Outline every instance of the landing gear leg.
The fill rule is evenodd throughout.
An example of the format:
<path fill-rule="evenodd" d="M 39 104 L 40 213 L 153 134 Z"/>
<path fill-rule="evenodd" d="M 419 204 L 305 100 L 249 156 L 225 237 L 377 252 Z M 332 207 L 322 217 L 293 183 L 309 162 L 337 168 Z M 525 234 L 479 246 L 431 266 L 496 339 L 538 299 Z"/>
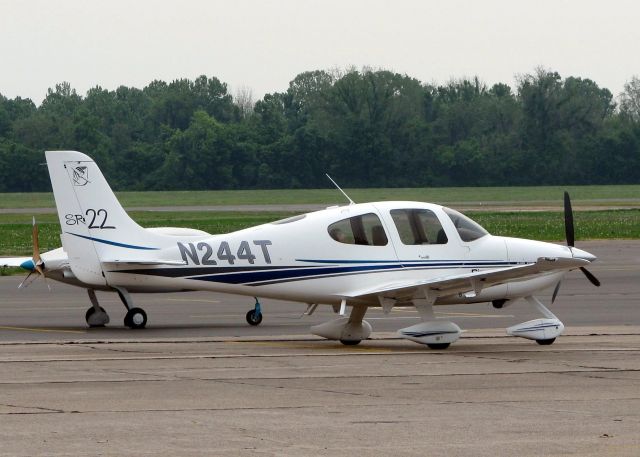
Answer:
<path fill-rule="evenodd" d="M 104 309 L 100 306 L 95 293 L 94 289 L 88 289 L 87 292 L 92 305 L 86 312 L 85 317 L 87 323 L 91 328 L 96 327 L 103 327 L 108 324 L 110 320 L 108 315 Z"/>
<path fill-rule="evenodd" d="M 257 297 L 255 297 L 255 302 L 254 309 L 247 312 L 246 316 L 246 320 L 250 325 L 255 326 L 259 325 L 262 321 L 263 316 L 261 310 L 261 305 Z"/>
<path fill-rule="evenodd" d="M 349 317 L 348 324 L 357 328 L 363 326 L 363 319 L 368 307 L 360 306 L 353 306 Z M 362 332 L 354 332 L 353 334 L 349 332 L 345 332 L 340 340 L 343 345 L 358 345 L 362 340 L 363 335 Z M 364 338 L 368 337 L 368 335 Z"/>
<path fill-rule="evenodd" d="M 345 345 L 357 345 L 363 340 L 367 339 L 371 333 L 372 329 L 371 325 L 366 321 L 363 318 L 367 310 L 367 306 L 358 305 L 354 305 L 349 317 L 343 317 L 311 327 L 311 333 L 318 336 L 331 340 L 338 340 Z M 345 299 L 340 307 L 343 311 L 346 307 L 346 300 Z"/>
<path fill-rule="evenodd" d="M 507 334 L 535 340 L 540 345 L 551 345 L 555 340 L 564 330 L 564 325 L 555 315 L 534 296 L 528 296 L 524 298 L 528 301 L 527 302 L 539 311 L 545 317 L 541 319 L 536 319 L 512 326 L 507 329 Z"/>
<path fill-rule="evenodd" d="M 124 305 L 128 310 L 125 316 L 124 321 L 124 325 L 132 329 L 141 329 L 145 327 L 147 322 L 147 316 L 145 310 L 133 306 L 133 302 L 130 295 L 126 289 L 117 286 L 115 289 Z"/>

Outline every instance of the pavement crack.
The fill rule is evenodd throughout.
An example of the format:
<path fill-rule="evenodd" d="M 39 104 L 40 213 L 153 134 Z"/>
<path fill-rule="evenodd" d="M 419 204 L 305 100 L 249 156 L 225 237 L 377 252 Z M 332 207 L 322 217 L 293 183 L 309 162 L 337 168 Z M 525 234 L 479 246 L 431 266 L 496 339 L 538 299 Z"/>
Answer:
<path fill-rule="evenodd" d="M 312 392 L 338 394 L 362 397 L 378 398 L 381 396 L 364 393 L 359 393 L 325 389 L 318 389 L 284 386 L 267 385 L 259 382 L 254 383 L 250 382 L 234 380 L 213 380 L 202 378 L 180 378 L 183 379 L 197 380 L 205 382 L 215 382 L 224 384 L 239 385 L 264 388 L 279 389 L 294 390 L 306 392 Z"/>
<path fill-rule="evenodd" d="M 166 354 L 166 351 L 141 351 L 137 349 L 134 350 L 120 349 L 113 347 L 109 347 L 105 345 L 101 345 L 99 348 L 93 345 L 83 345 L 83 347 L 98 351 L 106 351 L 118 353 L 133 354 L 131 353 L 144 354 Z"/>
<path fill-rule="evenodd" d="M 0 406 L 17 409 L 30 410 L 36 410 L 34 411 L 16 411 L 5 413 L 0 413 L 5 415 L 8 414 L 53 414 L 66 413 L 67 411 L 59 409 L 54 408 L 50 408 L 35 406 L 29 406 L 9 404 L 4 403 L 0 405 Z"/>

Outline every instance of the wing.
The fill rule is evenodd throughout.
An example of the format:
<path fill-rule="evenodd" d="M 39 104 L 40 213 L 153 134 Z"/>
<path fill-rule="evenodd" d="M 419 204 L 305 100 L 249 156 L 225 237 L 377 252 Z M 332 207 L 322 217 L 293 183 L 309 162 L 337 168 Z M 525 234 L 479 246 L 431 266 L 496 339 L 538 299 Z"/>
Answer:
<path fill-rule="evenodd" d="M 2 257 L 1 259 L 0 257 L 0 267 L 4 268 L 11 267 L 20 267 L 23 263 L 31 260 L 31 257 L 18 257 L 6 258 Z"/>
<path fill-rule="evenodd" d="M 373 288 L 360 290 L 345 294 L 343 298 L 380 298 L 400 300 L 411 300 L 419 290 L 427 290 L 435 296 L 442 296 L 463 293 L 472 293 L 477 294 L 484 288 L 516 280 L 522 280 L 531 278 L 543 273 L 566 271 L 579 268 L 590 263 L 586 260 L 571 258 L 539 258 L 536 262 L 512 267 L 488 270 L 479 272 L 453 275 L 425 280 L 417 280 L 384 284 Z"/>

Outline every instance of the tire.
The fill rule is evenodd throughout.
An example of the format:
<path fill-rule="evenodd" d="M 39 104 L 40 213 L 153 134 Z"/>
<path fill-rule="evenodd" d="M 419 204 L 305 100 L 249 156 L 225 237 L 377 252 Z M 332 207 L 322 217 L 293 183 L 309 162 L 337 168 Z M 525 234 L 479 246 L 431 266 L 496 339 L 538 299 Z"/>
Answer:
<path fill-rule="evenodd" d="M 359 344 L 362 340 L 347 340 L 341 339 L 340 341 L 343 345 L 350 346 L 354 346 Z"/>
<path fill-rule="evenodd" d="M 556 338 L 552 338 L 550 339 L 544 339 L 536 340 L 536 342 L 540 345 L 550 345 L 554 343 L 555 339 Z"/>
<path fill-rule="evenodd" d="M 89 318 L 96 312 L 95 308 L 92 306 L 88 308 L 85 314 L 85 318 L 87 325 L 91 328 L 103 327 L 106 325 L 93 325 L 89 323 Z M 106 313 L 105 309 L 100 306 L 101 307 L 99 307 L 102 312 Z"/>
<path fill-rule="evenodd" d="M 127 313 L 125 317 L 124 322 L 126 326 L 132 329 L 141 329 L 145 327 L 147 322 L 147 317 L 146 313 L 143 309 L 134 307 L 130 309 Z"/>
<path fill-rule="evenodd" d="M 427 344 L 427 345 L 430 349 L 437 350 L 442 350 L 447 349 L 450 345 L 450 343 L 429 343 L 431 344 Z"/>
<path fill-rule="evenodd" d="M 253 326 L 257 326 L 261 323 L 263 318 L 262 313 L 256 313 L 255 310 L 249 310 L 246 315 L 246 319 L 247 323 Z"/>

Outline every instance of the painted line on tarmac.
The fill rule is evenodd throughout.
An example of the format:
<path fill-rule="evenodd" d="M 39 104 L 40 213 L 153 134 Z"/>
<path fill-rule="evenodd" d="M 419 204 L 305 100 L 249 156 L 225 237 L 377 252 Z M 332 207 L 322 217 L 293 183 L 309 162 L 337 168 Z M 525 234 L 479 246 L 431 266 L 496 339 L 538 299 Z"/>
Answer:
<path fill-rule="evenodd" d="M 214 318 L 212 319 L 225 318 L 233 318 L 238 319 L 242 318 L 242 316 L 239 312 L 238 314 L 202 314 L 190 315 L 189 317 L 193 319 L 207 319 Z"/>
<path fill-rule="evenodd" d="M 296 344 L 296 342 L 278 342 L 256 341 L 225 341 L 225 343 L 234 344 L 238 344 L 240 343 L 253 345 L 273 347 L 285 347 L 291 349 L 312 349 L 317 350 L 319 349 L 326 350 L 326 347 L 322 347 L 317 344 Z M 341 346 L 336 346 L 335 350 L 350 352 L 384 353 L 395 352 L 393 349 L 382 349 L 378 347 L 374 348 L 360 347 L 348 347 L 343 345 Z"/>
<path fill-rule="evenodd" d="M 29 308 L 25 307 L 15 308 L 6 308 L 2 307 L 2 311 L 44 311 L 75 310 L 86 310 L 86 307 L 55 307 L 33 307 Z"/>
<path fill-rule="evenodd" d="M 493 318 L 498 318 L 515 317 L 512 315 L 505 315 L 499 314 L 501 315 L 491 314 L 470 313 L 462 312 L 436 312 L 433 314 L 438 314 L 444 316 L 449 316 L 470 317 Z"/>
<path fill-rule="evenodd" d="M 64 333 L 83 334 L 87 333 L 86 331 L 70 330 L 50 329 L 32 328 L 24 327 L 4 326 L 0 326 L 0 330 L 24 331 L 43 333 Z"/>
<path fill-rule="evenodd" d="M 219 300 L 199 299 L 180 299 L 168 298 L 167 301 L 182 302 L 196 302 L 215 303 L 220 303 L 220 301 Z"/>
<path fill-rule="evenodd" d="M 466 312 L 443 312 L 435 311 L 434 314 L 444 317 L 450 316 L 453 317 L 468 317 L 491 318 L 504 318 L 508 317 L 511 318 L 515 315 L 493 314 L 470 313 Z M 401 312 L 405 312 L 416 313 L 416 310 L 412 308 L 403 307 L 401 308 L 394 308 L 393 312 L 394 311 Z M 393 320 L 393 317 L 389 318 Z"/>

